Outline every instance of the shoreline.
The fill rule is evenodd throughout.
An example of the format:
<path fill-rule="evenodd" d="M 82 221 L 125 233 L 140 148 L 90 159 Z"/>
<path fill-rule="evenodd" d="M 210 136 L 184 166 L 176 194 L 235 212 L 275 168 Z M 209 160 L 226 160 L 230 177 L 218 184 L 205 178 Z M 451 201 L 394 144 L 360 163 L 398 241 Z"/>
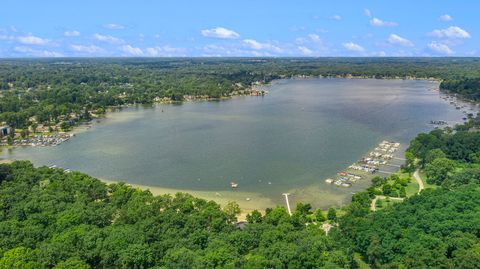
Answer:
<path fill-rule="evenodd" d="M 236 191 L 200 191 L 180 189 L 168 188 L 141 184 L 131 183 L 123 181 L 110 180 L 94 177 L 97 179 L 107 184 L 114 184 L 123 183 L 128 186 L 146 191 L 147 190 L 151 192 L 154 196 L 165 195 L 174 195 L 177 193 L 186 193 L 198 198 L 204 199 L 208 201 L 213 201 L 219 204 L 223 207 L 229 202 L 235 202 L 239 205 L 241 212 L 238 216 L 238 221 L 244 221 L 247 214 L 248 214 L 254 210 L 257 210 L 263 213 L 266 208 L 273 208 L 279 205 L 275 203 L 269 198 L 264 197 L 259 193 Z M 251 200 L 246 200 L 248 198 Z"/>

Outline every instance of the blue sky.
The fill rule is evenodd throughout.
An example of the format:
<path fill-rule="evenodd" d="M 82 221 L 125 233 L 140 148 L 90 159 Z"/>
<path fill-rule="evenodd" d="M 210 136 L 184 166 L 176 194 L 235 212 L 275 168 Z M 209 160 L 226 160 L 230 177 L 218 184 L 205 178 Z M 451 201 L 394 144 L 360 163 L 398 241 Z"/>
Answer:
<path fill-rule="evenodd" d="M 414 0 L 320 1 L 243 0 L 239 1 L 203 1 L 91 0 L 1 0 L 0 5 L 0 57 L 60 57 L 64 56 L 85 57 L 133 56 L 152 57 L 177 56 L 400 56 L 480 56 L 480 1 L 474 0 Z"/>

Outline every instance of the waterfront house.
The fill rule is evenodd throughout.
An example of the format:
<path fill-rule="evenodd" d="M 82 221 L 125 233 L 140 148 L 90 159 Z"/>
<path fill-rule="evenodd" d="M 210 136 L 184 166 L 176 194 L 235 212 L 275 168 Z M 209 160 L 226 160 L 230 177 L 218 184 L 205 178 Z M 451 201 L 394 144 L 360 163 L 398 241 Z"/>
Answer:
<path fill-rule="evenodd" d="M 8 135 L 12 132 L 12 128 L 10 126 L 6 125 L 2 126 L 0 126 L 0 137 L 3 137 Z"/>

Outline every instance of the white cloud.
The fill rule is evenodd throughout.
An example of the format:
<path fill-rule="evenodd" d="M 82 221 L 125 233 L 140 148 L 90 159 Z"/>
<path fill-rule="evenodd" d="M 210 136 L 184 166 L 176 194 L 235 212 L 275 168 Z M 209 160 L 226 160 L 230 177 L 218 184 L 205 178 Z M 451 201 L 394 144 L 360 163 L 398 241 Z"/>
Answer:
<path fill-rule="evenodd" d="M 207 29 L 201 30 L 201 34 L 205 37 L 215 38 L 224 39 L 236 39 L 240 37 L 240 35 L 234 31 L 221 27 L 216 27 L 218 28 Z"/>
<path fill-rule="evenodd" d="M 333 20 L 339 21 L 343 18 L 339 15 L 337 14 L 335 15 L 334 15 L 330 18 Z"/>
<path fill-rule="evenodd" d="M 463 29 L 457 26 L 453 26 L 443 29 L 438 29 L 434 30 L 428 34 L 428 35 L 439 38 L 461 39 L 466 39 L 471 37 L 469 33 Z"/>
<path fill-rule="evenodd" d="M 137 48 L 139 47 L 134 47 L 130 45 L 125 45 L 121 47 L 120 50 L 129 56 L 143 56 L 144 54 L 142 50 L 143 49 Z"/>
<path fill-rule="evenodd" d="M 138 56 L 151 57 L 163 57 L 186 56 L 186 51 L 184 48 L 180 48 L 172 47 L 167 45 L 161 46 L 150 47 L 142 49 L 138 47 L 134 47 L 130 45 L 125 45 L 120 47 L 120 49 L 124 54 L 126 56 L 133 56 L 140 57 Z"/>
<path fill-rule="evenodd" d="M 398 45 L 407 47 L 411 47 L 414 46 L 412 42 L 411 41 L 407 39 L 402 37 L 395 34 L 391 34 L 388 39 L 388 43 L 392 44 L 393 45 Z"/>
<path fill-rule="evenodd" d="M 71 31 L 66 31 L 64 32 L 64 36 L 69 37 L 73 37 L 80 36 L 80 32 L 75 30 Z"/>
<path fill-rule="evenodd" d="M 364 9 L 364 15 L 370 18 L 371 16 L 372 18 L 372 14 L 370 10 L 368 9 Z"/>
<path fill-rule="evenodd" d="M 182 56 L 186 56 L 186 50 L 183 48 L 179 48 L 173 47 L 166 45 L 168 46 L 159 46 L 146 48 L 145 51 L 146 56 L 157 57 L 163 57 Z"/>
<path fill-rule="evenodd" d="M 429 49 L 436 53 L 450 55 L 454 53 L 454 52 L 448 45 L 441 43 L 433 41 L 434 42 L 429 43 L 428 46 Z"/>
<path fill-rule="evenodd" d="M 306 47 L 302 46 L 298 46 L 298 50 L 304 55 L 308 56 L 313 54 L 313 51 L 310 49 Z"/>
<path fill-rule="evenodd" d="M 378 27 L 387 26 L 397 26 L 398 24 L 399 23 L 393 22 L 384 21 L 378 18 L 375 17 L 370 20 L 370 25 Z"/>
<path fill-rule="evenodd" d="M 108 43 L 113 44 L 120 44 L 125 42 L 121 39 L 111 36 L 107 35 L 103 35 L 96 33 L 93 36 L 93 38 L 99 41 Z"/>
<path fill-rule="evenodd" d="M 316 43 L 321 43 L 322 41 L 319 35 L 315 34 L 310 34 L 308 35 L 311 40 Z"/>
<path fill-rule="evenodd" d="M 27 45 L 45 45 L 49 43 L 49 39 L 45 39 L 31 35 L 26 35 L 28 36 L 21 36 L 17 37 L 17 40 L 21 43 Z"/>
<path fill-rule="evenodd" d="M 347 42 L 342 44 L 344 48 L 350 51 L 355 52 L 363 52 L 366 50 L 363 47 L 355 43 L 351 42 Z"/>
<path fill-rule="evenodd" d="M 14 47 L 14 51 L 25 54 L 26 56 L 43 57 L 63 57 L 64 55 L 62 53 L 54 51 L 42 50 L 36 50 L 26 46 L 16 46 L 18 47 Z"/>
<path fill-rule="evenodd" d="M 270 43 L 262 43 L 252 39 L 245 39 L 244 41 L 243 39 L 243 44 L 247 47 L 251 49 L 258 50 L 266 50 L 278 53 L 282 53 L 282 49 Z"/>
<path fill-rule="evenodd" d="M 104 49 L 94 45 L 76 45 L 74 44 L 70 46 L 74 51 L 84 53 L 92 54 L 104 52 Z"/>
<path fill-rule="evenodd" d="M 118 24 L 112 23 L 108 23 L 110 24 L 104 24 L 103 27 L 108 29 L 115 30 L 120 30 L 125 29 L 125 26 Z"/>
<path fill-rule="evenodd" d="M 441 15 L 439 18 L 439 20 L 443 21 L 444 22 L 448 22 L 453 20 L 453 16 L 452 18 L 449 14 L 443 14 L 445 15 Z"/>

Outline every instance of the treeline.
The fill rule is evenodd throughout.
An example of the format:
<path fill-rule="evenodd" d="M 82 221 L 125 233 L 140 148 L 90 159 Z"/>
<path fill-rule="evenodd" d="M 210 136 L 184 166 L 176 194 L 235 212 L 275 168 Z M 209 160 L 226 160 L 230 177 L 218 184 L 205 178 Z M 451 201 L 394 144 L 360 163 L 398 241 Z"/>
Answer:
<path fill-rule="evenodd" d="M 471 269 L 478 268 L 480 261 L 480 185 L 473 184 L 460 186 L 453 191 L 443 188 L 439 188 L 435 190 L 429 189 L 402 202 L 375 212 L 369 212 L 365 202 L 363 212 L 360 206 L 353 204 L 349 206 L 351 212 L 339 220 L 341 233 L 352 240 L 352 244 L 372 268 L 454 268 Z"/>
<path fill-rule="evenodd" d="M 407 165 L 411 166 L 420 166 L 426 174 L 428 183 L 449 187 L 471 183 L 480 183 L 480 117 L 477 117 L 462 125 L 459 125 L 454 128 L 436 129 L 428 133 L 419 134 L 415 139 L 411 141 L 410 146 L 407 151 L 408 159 Z"/>
<path fill-rule="evenodd" d="M 35 122 L 47 125 L 67 121 L 72 117 L 81 118 L 88 115 L 85 111 L 97 111 L 102 114 L 106 107 L 137 103 L 146 104 L 152 103 L 157 98 L 169 98 L 175 101 L 181 101 L 185 95 L 206 96 L 217 98 L 228 96 L 233 92 L 247 88 L 255 82 L 268 82 L 274 79 L 299 75 L 314 76 L 360 76 L 376 78 L 433 78 L 445 80 L 443 88 L 451 90 L 462 88 L 456 82 L 480 77 L 480 60 L 476 58 L 287 58 L 174 58 L 152 59 L 144 58 L 136 59 L 32 59 L 0 60 L 0 120 L 16 128 L 25 129 Z M 463 86 L 469 90 L 476 92 L 476 86 Z"/>
<path fill-rule="evenodd" d="M 458 94 L 466 98 L 473 100 L 480 100 L 480 78 L 475 78 L 452 79 L 443 81 L 440 86 L 441 89 L 448 92 Z"/>
<path fill-rule="evenodd" d="M 154 196 L 149 191 L 143 191 L 121 184 L 106 185 L 98 180 L 77 172 L 67 173 L 60 169 L 34 168 L 31 163 L 23 161 L 0 165 L 0 268 L 169 268 L 351 268 L 355 267 L 352 249 L 343 247 L 345 240 L 340 234 L 333 232 L 329 235 L 313 223 L 311 207 L 307 205 L 300 205 L 291 217 L 283 207 L 269 209 L 264 216 L 255 211 L 248 216 L 249 224 L 241 228 L 236 226 L 237 205 L 230 204 L 222 208 L 216 203 L 198 199 L 186 194 Z M 317 212 L 316 217 L 323 221 L 326 217 Z M 334 212 L 329 216 L 335 218 Z"/>
<path fill-rule="evenodd" d="M 467 183 L 448 188 L 429 189 L 404 201 L 375 212 L 369 211 L 373 195 L 367 191 L 354 194 L 351 203 L 343 209 L 346 213 L 339 218 L 332 208 L 326 216 L 319 210 L 313 211 L 309 204 L 299 204 L 291 217 L 283 207 L 268 209 L 264 215 L 255 210 L 247 216 L 248 224 L 236 225 L 236 216 L 239 207 L 232 203 L 222 208 L 218 204 L 183 194 L 154 196 L 149 192 L 136 189 L 123 184 L 105 184 L 84 174 L 43 167 L 35 168 L 28 161 L 0 164 L 0 255 L 0 268 L 280 268 L 359 268 L 363 258 L 372 268 L 476 268 L 480 262 L 480 184 Z M 327 237 L 321 228 L 327 217 L 333 226 Z"/>

